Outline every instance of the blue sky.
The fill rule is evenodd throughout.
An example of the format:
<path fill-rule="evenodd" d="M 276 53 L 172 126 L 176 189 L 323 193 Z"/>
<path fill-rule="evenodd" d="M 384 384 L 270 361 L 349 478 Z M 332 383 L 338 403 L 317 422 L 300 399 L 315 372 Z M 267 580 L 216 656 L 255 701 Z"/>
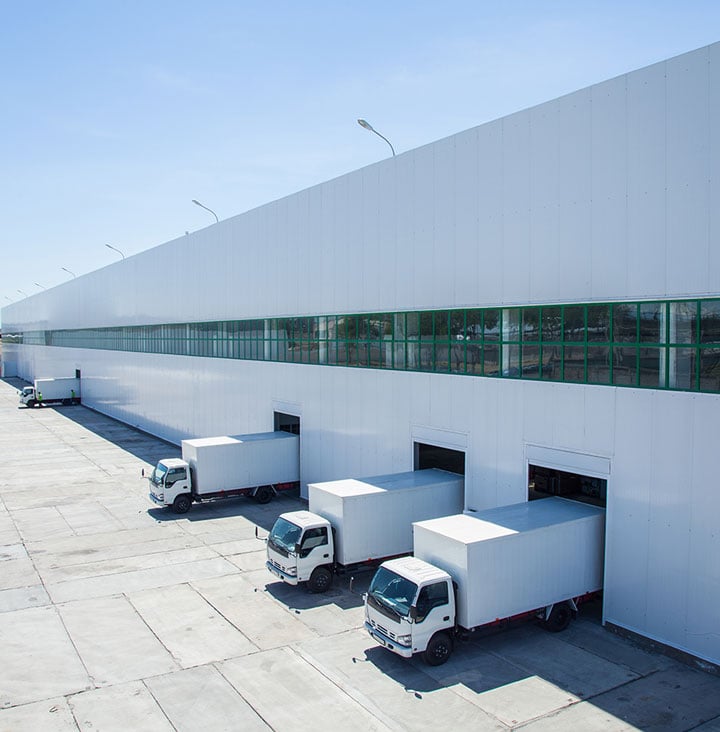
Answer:
<path fill-rule="evenodd" d="M 79 276 L 112 263 L 121 256 L 104 246 L 109 243 L 129 256 L 214 222 L 212 216 L 190 202 L 195 197 L 225 218 L 384 158 L 391 152 L 382 140 L 356 125 L 362 116 L 393 142 L 398 153 L 637 68 L 720 40 L 720 4 L 716 0 L 575 2 L 367 0 L 361 2 L 212 0 L 202 3 L 177 0 L 37 0 L 29 4 L 0 0 L 0 166 L 0 308 L 70 279 L 63 266 Z"/>

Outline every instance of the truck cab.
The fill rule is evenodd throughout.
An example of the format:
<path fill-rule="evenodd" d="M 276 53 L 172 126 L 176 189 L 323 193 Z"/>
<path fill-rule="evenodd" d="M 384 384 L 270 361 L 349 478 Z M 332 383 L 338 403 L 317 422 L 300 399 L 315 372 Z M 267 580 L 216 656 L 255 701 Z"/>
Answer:
<path fill-rule="evenodd" d="M 421 652 L 428 665 L 439 665 L 445 662 L 452 652 L 456 613 L 456 601 L 452 579 L 448 573 L 422 560 L 411 556 L 385 561 L 377 570 L 365 595 L 365 628 L 374 640 L 389 650 L 405 658 Z"/>
<path fill-rule="evenodd" d="M 177 513 L 185 513 L 189 508 L 192 502 L 192 485 L 191 472 L 187 462 L 177 458 L 159 460 L 149 477 L 150 497 L 153 502 L 161 506 L 171 506 Z"/>
<path fill-rule="evenodd" d="M 332 585 L 335 552 L 332 526 L 327 519 L 308 511 L 295 511 L 280 514 L 267 538 L 267 557 L 266 566 L 269 571 L 287 584 L 296 585 L 302 582 L 308 582 L 308 588 L 313 592 L 324 592 Z"/>
<path fill-rule="evenodd" d="M 17 391 L 20 398 L 20 403 L 30 406 L 34 406 L 36 399 L 35 394 L 35 390 L 34 386 L 25 386 L 21 391 Z"/>

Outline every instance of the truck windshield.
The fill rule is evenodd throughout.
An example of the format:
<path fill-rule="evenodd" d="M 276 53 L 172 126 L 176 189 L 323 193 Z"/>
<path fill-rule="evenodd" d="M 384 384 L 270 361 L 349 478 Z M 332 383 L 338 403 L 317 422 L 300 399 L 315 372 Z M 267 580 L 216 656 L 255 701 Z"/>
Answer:
<path fill-rule="evenodd" d="M 169 469 L 166 466 L 159 462 L 153 471 L 151 476 L 151 480 L 154 484 L 158 485 L 162 485 Z"/>
<path fill-rule="evenodd" d="M 368 591 L 368 599 L 383 607 L 391 610 L 401 616 L 406 617 L 417 593 L 418 588 L 416 584 L 381 566 L 373 578 Z"/>
<path fill-rule="evenodd" d="M 276 521 L 269 535 L 269 542 L 275 546 L 288 552 L 295 551 L 295 548 L 300 538 L 302 528 L 280 517 Z"/>
<path fill-rule="evenodd" d="M 28 395 L 33 393 L 34 391 L 34 387 L 27 386 L 22 389 L 22 395 Z"/>

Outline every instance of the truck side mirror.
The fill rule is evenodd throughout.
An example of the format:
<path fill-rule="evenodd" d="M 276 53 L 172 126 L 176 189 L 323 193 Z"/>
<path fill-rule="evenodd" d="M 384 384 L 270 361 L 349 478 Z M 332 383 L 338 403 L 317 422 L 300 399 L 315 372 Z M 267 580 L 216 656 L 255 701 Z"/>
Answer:
<path fill-rule="evenodd" d="M 141 470 L 141 477 L 145 478 L 145 470 L 143 467 Z"/>

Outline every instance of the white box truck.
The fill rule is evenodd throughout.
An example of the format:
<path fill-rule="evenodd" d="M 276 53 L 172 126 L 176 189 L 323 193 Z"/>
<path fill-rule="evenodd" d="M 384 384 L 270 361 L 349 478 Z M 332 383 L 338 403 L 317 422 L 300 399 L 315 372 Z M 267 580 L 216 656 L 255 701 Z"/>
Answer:
<path fill-rule="evenodd" d="M 80 404 L 80 379 L 73 377 L 60 377 L 58 378 L 43 378 L 35 379 L 32 385 L 25 386 L 22 390 L 18 392 L 20 404 L 24 404 L 28 407 L 51 405 L 67 405 Z"/>
<path fill-rule="evenodd" d="M 549 630 L 556 632 L 565 629 L 576 613 L 578 603 L 602 589 L 603 581 L 605 509 L 565 499 L 554 497 L 487 510 L 471 515 L 457 515 L 414 524 L 414 556 L 385 562 L 378 569 L 365 596 L 365 627 L 372 637 L 390 651 L 407 658 L 418 653 L 431 665 L 440 665 L 450 657 L 458 633 L 525 616 L 537 616 Z"/>
<path fill-rule="evenodd" d="M 242 495 L 252 496 L 260 503 L 268 503 L 278 491 L 297 487 L 299 483 L 299 436 L 284 431 L 182 440 L 182 459 L 174 458 L 160 460 L 149 477 L 151 500 L 158 505 L 171 507 L 177 513 L 186 513 L 193 503 Z"/>
<path fill-rule="evenodd" d="M 464 477 L 437 468 L 396 474 L 309 484 L 309 510 L 284 513 L 277 519 L 267 539 L 267 568 L 272 574 L 292 586 L 304 581 L 312 592 L 323 592 L 330 588 L 335 574 L 377 562 L 386 558 L 411 553 L 413 544 L 412 525 L 414 521 L 457 513 L 464 507 Z"/>

